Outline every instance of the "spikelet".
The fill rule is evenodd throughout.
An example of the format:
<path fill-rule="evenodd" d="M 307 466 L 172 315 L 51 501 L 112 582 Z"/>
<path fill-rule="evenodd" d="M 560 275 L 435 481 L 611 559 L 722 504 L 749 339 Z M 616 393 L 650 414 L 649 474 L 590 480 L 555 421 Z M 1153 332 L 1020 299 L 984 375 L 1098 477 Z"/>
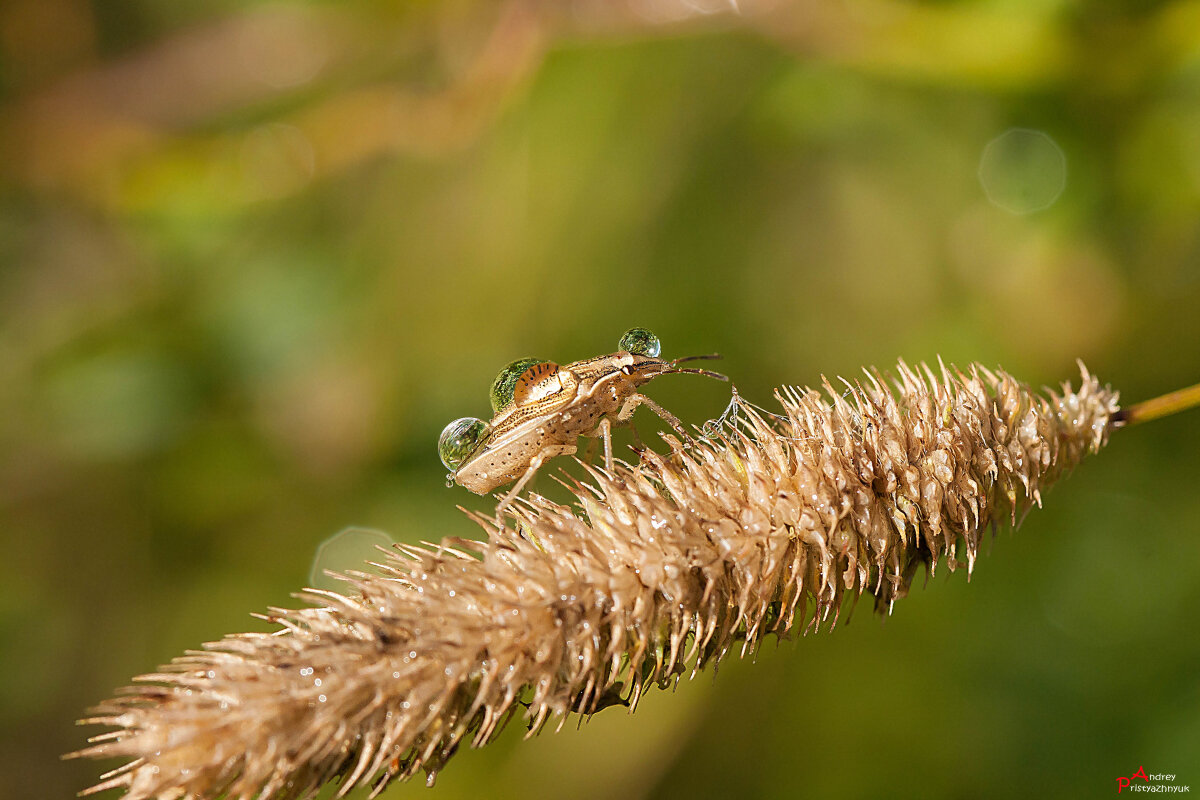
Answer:
<path fill-rule="evenodd" d="M 883 611 L 904 595 L 919 564 L 972 569 L 984 530 L 1016 521 L 1057 477 L 1106 443 L 1110 430 L 1121 422 L 1116 395 L 1083 369 L 1081 387 L 1038 396 L 1008 375 L 975 365 L 966 373 L 900 364 L 893 387 L 876 371 L 859 382 L 824 383 L 824 392 L 787 388 L 777 393 L 783 414 L 761 413 L 737 399 L 721 422 L 690 443 L 667 437 L 670 453 L 645 452 L 636 466 L 618 464 L 612 474 L 588 467 L 593 483 L 575 485 L 576 509 L 531 496 L 518 502 L 503 523 L 476 516 L 487 541 L 452 539 L 422 547 L 400 547 L 375 574 L 352 573 L 346 595 L 309 590 L 301 596 L 316 607 L 271 612 L 278 632 L 234 635 L 183 656 L 97 709 L 89 722 L 117 727 L 72 756 L 132 758 L 88 791 L 124 786 L 127 798 L 304 798 L 329 781 L 340 780 L 342 789 L 428 772 L 429 782 L 461 743 L 482 746 L 516 714 L 524 713 L 533 734 L 550 721 L 637 701 L 650 686 L 667 687 L 731 652 L 751 652 L 766 635 L 833 627 L 844 601 L 868 592 Z"/>

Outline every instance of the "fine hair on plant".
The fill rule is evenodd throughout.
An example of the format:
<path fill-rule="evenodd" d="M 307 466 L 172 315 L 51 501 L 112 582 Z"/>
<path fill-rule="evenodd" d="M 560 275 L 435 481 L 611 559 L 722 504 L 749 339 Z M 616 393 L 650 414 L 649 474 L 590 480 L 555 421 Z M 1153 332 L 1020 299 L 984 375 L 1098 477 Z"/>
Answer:
<path fill-rule="evenodd" d="M 499 519 L 470 514 L 485 534 L 481 541 L 452 537 L 420 546 L 399 545 L 370 570 L 349 572 L 345 592 L 305 590 L 306 607 L 263 614 L 275 631 L 232 635 L 180 657 L 98 706 L 84 723 L 114 727 L 71 756 L 128 759 L 87 792 L 120 787 L 128 798 L 299 798 L 337 780 L 340 794 L 367 783 L 375 790 L 424 770 L 430 784 L 460 745 L 482 746 L 515 717 L 525 718 L 530 733 L 616 704 L 634 709 L 647 688 L 668 687 L 727 656 L 753 652 L 766 637 L 832 628 L 846 605 L 866 593 L 884 613 L 906 593 L 918 567 L 972 570 L 986 532 L 1018 521 L 1056 479 L 1102 448 L 1116 428 L 1200 404 L 1200 387 L 1121 410 L 1117 395 L 1082 367 L 1078 385 L 1036 392 L 1001 370 L 901 364 L 890 375 L 872 370 L 859 380 L 823 381 L 821 390 L 785 388 L 775 393 L 780 407 L 768 413 L 735 396 L 727 413 L 693 437 L 665 436 L 667 452 L 642 451 L 636 464 L 586 465 L 587 481 L 571 483 L 569 505 L 531 494 L 516 498 Z"/>

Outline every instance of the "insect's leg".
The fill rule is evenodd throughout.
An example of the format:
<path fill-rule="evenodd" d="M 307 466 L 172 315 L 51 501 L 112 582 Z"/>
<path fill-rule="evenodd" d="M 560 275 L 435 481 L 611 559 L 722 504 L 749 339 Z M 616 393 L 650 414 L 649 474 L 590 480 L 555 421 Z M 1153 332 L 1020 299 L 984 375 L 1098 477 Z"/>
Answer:
<path fill-rule="evenodd" d="M 567 455 L 574 454 L 577 450 L 576 444 L 556 445 L 546 447 L 531 460 L 526 471 L 509 492 L 501 499 L 496 508 L 497 519 L 500 513 L 520 492 L 547 459 L 560 455 Z"/>
<path fill-rule="evenodd" d="M 612 424 L 608 417 L 603 417 L 598 425 L 597 429 L 600 435 L 603 440 L 605 456 L 605 466 L 607 471 L 611 473 L 613 469 L 611 430 Z"/>
<path fill-rule="evenodd" d="M 618 421 L 623 422 L 629 420 L 638 405 L 645 405 L 665 421 L 682 437 L 686 446 L 690 438 L 679 419 L 648 397 L 639 393 L 635 393 L 629 397 L 622 406 L 618 413 Z"/>

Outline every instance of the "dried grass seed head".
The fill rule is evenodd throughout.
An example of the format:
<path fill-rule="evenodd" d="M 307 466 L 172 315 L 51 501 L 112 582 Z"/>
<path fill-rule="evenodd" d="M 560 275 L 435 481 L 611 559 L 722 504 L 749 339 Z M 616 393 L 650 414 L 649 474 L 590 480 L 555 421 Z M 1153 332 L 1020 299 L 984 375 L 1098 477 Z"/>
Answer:
<path fill-rule="evenodd" d="M 590 713 L 617 702 L 635 706 L 647 687 L 666 686 L 736 650 L 745 654 L 772 632 L 782 635 L 834 624 L 845 599 L 869 592 L 885 610 L 904 594 L 919 564 L 973 567 L 983 530 L 1018 518 L 1058 476 L 1104 445 L 1118 411 L 1117 396 L 1082 368 L 1081 387 L 1037 395 L 1002 371 L 911 368 L 901 362 L 894 380 L 871 370 L 864 380 L 777 392 L 781 413 L 763 413 L 739 399 L 719 430 L 687 443 L 668 436 L 669 453 L 644 452 L 637 466 L 618 464 L 611 472 L 589 466 L 591 482 L 574 486 L 575 508 L 530 495 L 512 506 L 504 524 L 476 515 L 487 539 L 401 547 L 372 573 L 353 573 L 347 594 L 306 591 L 313 608 L 271 611 L 279 632 L 233 635 L 180 658 L 99 707 L 90 722 L 116 726 L 75 756 L 132 758 L 91 790 L 123 786 L 128 799 L 304 797 L 331 780 L 341 780 L 341 791 L 372 781 L 377 788 L 425 769 L 431 779 L 461 744 L 484 745 L 517 713 L 528 717 L 531 733 L 574 712 Z"/>

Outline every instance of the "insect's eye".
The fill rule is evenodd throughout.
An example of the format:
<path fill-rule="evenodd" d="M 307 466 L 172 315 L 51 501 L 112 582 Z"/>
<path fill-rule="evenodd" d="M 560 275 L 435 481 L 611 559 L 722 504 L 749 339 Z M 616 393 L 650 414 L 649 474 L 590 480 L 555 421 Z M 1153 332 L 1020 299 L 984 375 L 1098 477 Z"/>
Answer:
<path fill-rule="evenodd" d="M 498 413 L 512 403 L 515 387 L 522 374 L 532 366 L 542 363 L 542 359 L 530 358 L 523 358 L 512 362 L 503 368 L 496 377 L 490 389 L 490 400 L 493 411 Z"/>
<path fill-rule="evenodd" d="M 438 452 L 442 463 L 450 470 L 457 470 L 479 446 L 487 436 L 490 426 L 481 419 L 465 417 L 453 421 L 446 426 L 439 437 Z"/>
<path fill-rule="evenodd" d="M 661 343 L 657 336 L 646 328 L 631 328 L 623 334 L 618 343 L 618 349 L 636 355 L 658 358 L 661 351 Z"/>

